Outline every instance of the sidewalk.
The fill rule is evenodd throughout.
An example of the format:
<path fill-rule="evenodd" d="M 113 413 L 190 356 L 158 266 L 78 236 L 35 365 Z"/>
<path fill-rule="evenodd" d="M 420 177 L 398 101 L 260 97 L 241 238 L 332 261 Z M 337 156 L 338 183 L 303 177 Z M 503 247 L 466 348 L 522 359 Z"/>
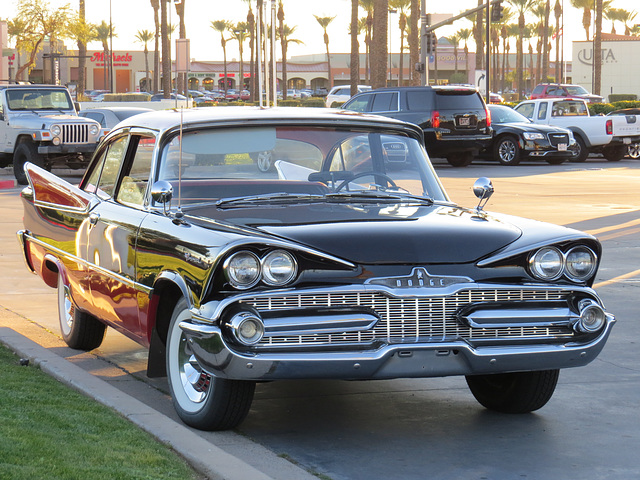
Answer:
<path fill-rule="evenodd" d="M 233 432 L 201 432 L 192 429 L 149 406 L 150 401 L 143 403 L 116 386 L 132 382 L 139 388 L 153 388 L 133 378 L 122 379 L 123 376 L 131 377 L 112 365 L 88 353 L 71 350 L 55 335 L 23 317 L 0 306 L 0 341 L 22 358 L 27 358 L 49 375 L 118 412 L 142 429 L 173 449 L 187 460 L 196 470 L 212 480 L 318 480 L 315 476 L 259 445 Z M 100 376 L 116 379 L 110 383 L 87 371 L 79 365 L 101 361 Z M 227 449 L 235 449 L 238 453 L 232 454 L 212 442 L 212 438 L 220 440 Z M 251 460 L 251 465 L 240 457 Z"/>

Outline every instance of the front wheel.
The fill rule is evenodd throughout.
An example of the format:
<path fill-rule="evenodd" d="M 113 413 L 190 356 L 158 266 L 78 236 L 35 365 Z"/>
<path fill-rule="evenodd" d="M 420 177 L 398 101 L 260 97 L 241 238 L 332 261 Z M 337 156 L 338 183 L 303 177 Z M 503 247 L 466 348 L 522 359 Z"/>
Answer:
<path fill-rule="evenodd" d="M 197 429 L 210 431 L 231 429 L 241 423 L 248 413 L 252 402 L 255 388 L 255 382 L 232 380 L 214 377 L 202 369 L 191 349 L 186 337 L 179 326 L 180 322 L 191 318 L 186 300 L 182 297 L 174 308 L 167 337 L 166 361 L 168 380 L 175 410 L 184 423 Z"/>
<path fill-rule="evenodd" d="M 499 137 L 494 146 L 494 158 L 502 165 L 514 166 L 520 164 L 520 147 L 516 138 L 509 136 Z"/>
<path fill-rule="evenodd" d="M 550 399 L 554 392 L 559 376 L 559 370 L 552 370 L 498 374 L 467 376 L 466 381 L 472 393 L 478 402 L 488 409 L 504 413 L 528 413 L 543 407 Z"/>
<path fill-rule="evenodd" d="M 570 161 L 576 163 L 580 163 L 585 162 L 589 154 L 589 151 L 584 140 L 578 135 L 575 135 L 576 144 L 577 144 L 578 155 L 570 159 Z"/>
<path fill-rule="evenodd" d="M 21 185 L 27 185 L 28 182 L 24 167 L 27 162 L 30 162 L 40 167 L 44 167 L 44 160 L 42 156 L 38 154 L 36 145 L 30 142 L 23 142 L 17 146 L 13 156 L 13 165 L 14 175 L 17 181 Z"/>
<path fill-rule="evenodd" d="M 106 331 L 106 325 L 87 313 L 82 311 L 77 308 L 72 298 L 70 288 L 64 280 L 63 273 L 58 273 L 58 305 L 59 321 L 62 337 L 66 344 L 71 348 L 88 351 L 99 347 L 104 339 Z"/>

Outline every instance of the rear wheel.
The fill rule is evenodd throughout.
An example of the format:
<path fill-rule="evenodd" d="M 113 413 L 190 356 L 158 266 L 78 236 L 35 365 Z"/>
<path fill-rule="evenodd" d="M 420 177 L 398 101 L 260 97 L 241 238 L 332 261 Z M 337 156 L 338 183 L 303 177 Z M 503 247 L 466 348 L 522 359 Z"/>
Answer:
<path fill-rule="evenodd" d="M 40 167 L 44 167 L 44 158 L 38 154 L 36 145 L 30 142 L 23 142 L 17 146 L 13 156 L 13 164 L 14 176 L 20 185 L 27 185 L 28 182 L 24 167 L 27 162 L 30 162 Z"/>
<path fill-rule="evenodd" d="M 174 406 L 179 417 L 188 425 L 201 430 L 224 430 L 233 428 L 243 421 L 248 413 L 252 402 L 256 382 L 232 380 L 214 377 L 205 371 L 198 362 L 185 335 L 179 326 L 180 322 L 191 318 L 186 300 L 182 297 L 174 308 L 167 337 L 167 354 L 166 358 L 168 379 Z"/>
<path fill-rule="evenodd" d="M 454 167 L 465 167 L 472 163 L 473 159 L 473 152 L 462 152 L 461 153 L 451 154 L 446 157 L 449 164 Z"/>
<path fill-rule="evenodd" d="M 103 341 L 106 331 L 106 325 L 87 313 L 82 311 L 77 308 L 73 300 L 69 286 L 65 283 L 63 273 L 58 273 L 58 304 L 59 322 L 62 336 L 66 344 L 71 348 L 82 350 L 91 350 L 99 347 Z"/>
<path fill-rule="evenodd" d="M 640 158 L 640 143 L 635 143 L 628 146 L 628 156 L 631 158 L 635 159 Z"/>
<path fill-rule="evenodd" d="M 518 165 L 520 162 L 520 149 L 517 138 L 510 136 L 499 137 L 494 145 L 494 157 L 501 165 Z"/>
<path fill-rule="evenodd" d="M 606 160 L 613 162 L 620 161 L 626 155 L 628 150 L 628 146 L 616 146 L 612 147 L 607 147 L 603 148 L 603 155 Z"/>
<path fill-rule="evenodd" d="M 578 155 L 569 160 L 572 162 L 579 163 L 586 161 L 587 157 L 588 157 L 589 151 L 584 140 L 579 135 L 575 135 L 575 140 L 576 140 Z"/>
<path fill-rule="evenodd" d="M 544 406 L 549 400 L 553 394 L 559 377 L 559 370 L 553 370 L 470 376 L 466 377 L 467 383 L 472 393 L 479 403 L 488 409 L 505 413 L 526 413 L 534 411 Z"/>

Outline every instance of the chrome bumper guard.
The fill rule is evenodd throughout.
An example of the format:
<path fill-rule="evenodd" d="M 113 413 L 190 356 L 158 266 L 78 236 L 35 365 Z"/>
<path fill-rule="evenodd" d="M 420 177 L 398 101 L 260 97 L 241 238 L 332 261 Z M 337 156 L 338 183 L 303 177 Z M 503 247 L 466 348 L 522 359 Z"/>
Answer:
<path fill-rule="evenodd" d="M 475 346 L 463 340 L 423 343 L 385 345 L 374 350 L 317 352 L 240 352 L 230 347 L 218 326 L 191 321 L 182 321 L 179 326 L 184 332 L 199 363 L 208 372 L 217 377 L 241 380 L 264 380 L 321 378 L 340 379 L 379 379 L 433 377 L 456 375 L 466 375 L 554 369 L 583 366 L 595 359 L 604 346 L 615 321 L 614 315 L 606 314 L 606 323 L 597 337 L 586 343 L 540 344 L 514 344 L 495 346 Z"/>

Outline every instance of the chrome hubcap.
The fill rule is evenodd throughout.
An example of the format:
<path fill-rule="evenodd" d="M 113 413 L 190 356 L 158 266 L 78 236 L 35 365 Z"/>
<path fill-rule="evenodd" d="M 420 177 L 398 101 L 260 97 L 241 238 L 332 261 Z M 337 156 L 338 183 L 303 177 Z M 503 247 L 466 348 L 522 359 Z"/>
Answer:
<path fill-rule="evenodd" d="M 189 400 L 195 403 L 201 403 L 206 399 L 211 382 L 211 375 L 202 371 L 185 338 L 181 338 L 178 356 L 178 367 L 181 384 L 184 391 Z"/>
<path fill-rule="evenodd" d="M 501 142 L 499 149 L 499 154 L 501 159 L 506 162 L 510 162 L 514 160 L 516 151 L 515 145 L 511 142 Z"/>

